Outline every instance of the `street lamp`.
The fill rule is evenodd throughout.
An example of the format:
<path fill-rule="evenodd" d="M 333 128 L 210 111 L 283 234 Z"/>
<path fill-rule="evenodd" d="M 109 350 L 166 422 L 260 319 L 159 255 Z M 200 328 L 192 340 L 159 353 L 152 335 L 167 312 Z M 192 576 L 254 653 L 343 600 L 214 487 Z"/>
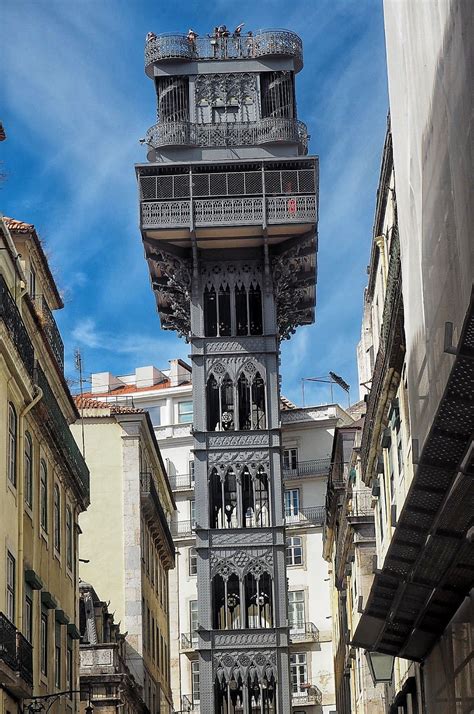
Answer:
<path fill-rule="evenodd" d="M 364 652 L 374 685 L 385 682 L 391 682 L 392 680 L 395 656 L 367 650 Z"/>

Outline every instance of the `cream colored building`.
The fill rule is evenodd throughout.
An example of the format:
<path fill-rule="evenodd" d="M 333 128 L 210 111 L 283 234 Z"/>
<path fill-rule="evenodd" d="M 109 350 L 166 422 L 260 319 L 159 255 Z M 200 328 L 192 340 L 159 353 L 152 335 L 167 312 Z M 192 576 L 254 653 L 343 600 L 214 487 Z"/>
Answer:
<path fill-rule="evenodd" d="M 85 445 L 85 457 L 91 473 L 91 508 L 81 517 L 80 572 L 82 580 L 93 583 L 98 592 L 110 598 L 110 607 L 126 635 L 126 664 L 136 681 L 143 689 L 143 699 L 151 714 L 171 712 L 169 611 L 168 582 L 169 572 L 174 566 L 174 547 L 169 528 L 175 505 L 149 415 L 144 410 L 122 405 L 109 405 L 83 397 L 75 397 L 81 417 L 71 428 L 77 443 Z"/>
<path fill-rule="evenodd" d="M 67 424 L 77 419 L 78 414 L 63 375 L 63 345 L 51 311 L 64 307 L 34 226 L 4 218 L 0 220 L 0 425 L 0 609 L 0 713 L 7 714 L 23 711 L 25 702 L 33 696 L 58 695 L 51 702 L 51 712 L 72 714 L 79 710 L 78 602 L 76 597 L 78 578 L 78 516 L 89 504 L 89 472 Z"/>
<path fill-rule="evenodd" d="M 293 711 L 311 714 L 321 712 L 328 714 L 336 710 L 332 664 L 332 638 L 329 570 L 322 556 L 322 537 L 325 512 L 324 508 L 333 436 L 336 426 L 351 423 L 351 417 L 336 404 L 300 409 L 283 399 L 281 415 L 283 434 L 283 472 L 287 518 L 287 574 L 289 585 L 289 621 L 291 636 L 290 662 Z M 200 695 L 197 650 L 197 585 L 195 548 L 194 486 L 192 441 L 193 398 L 191 369 L 181 360 L 170 360 L 169 369 L 159 370 L 153 367 L 137 368 L 133 374 L 117 377 L 109 373 L 93 374 L 91 397 L 105 401 L 111 405 L 119 404 L 143 408 L 149 411 L 176 501 L 177 509 L 171 525 L 177 558 L 176 570 L 170 572 L 170 590 L 171 678 L 175 711 L 200 712 Z"/>

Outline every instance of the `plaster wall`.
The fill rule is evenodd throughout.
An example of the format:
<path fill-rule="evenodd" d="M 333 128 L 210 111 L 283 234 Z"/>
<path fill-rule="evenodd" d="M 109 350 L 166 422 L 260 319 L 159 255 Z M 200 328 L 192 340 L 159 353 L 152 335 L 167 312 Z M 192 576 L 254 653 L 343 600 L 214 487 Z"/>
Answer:
<path fill-rule="evenodd" d="M 384 14 L 394 159 L 399 217 L 403 294 L 405 309 L 406 355 L 410 412 L 414 439 L 418 440 L 421 451 L 452 367 L 453 356 L 444 351 L 445 323 L 452 323 L 455 347 L 471 297 L 474 271 L 474 244 L 472 240 L 474 213 L 472 172 L 473 160 L 473 108 L 472 79 L 474 67 L 474 19 L 471 0 L 433 0 L 429 2 L 401 2 L 397 0 L 384 0 Z"/>

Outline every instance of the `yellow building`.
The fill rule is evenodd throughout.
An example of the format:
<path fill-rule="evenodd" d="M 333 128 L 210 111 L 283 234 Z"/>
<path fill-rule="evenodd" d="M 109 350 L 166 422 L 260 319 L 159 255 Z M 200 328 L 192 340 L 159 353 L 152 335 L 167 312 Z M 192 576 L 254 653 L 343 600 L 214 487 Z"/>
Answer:
<path fill-rule="evenodd" d="M 169 525 L 175 504 L 149 416 L 145 410 L 99 402 L 86 397 L 77 397 L 76 402 L 82 418 L 70 427 L 78 444 L 85 443 L 85 457 L 91 473 L 91 508 L 81 516 L 80 573 L 82 580 L 93 584 L 98 593 L 110 600 L 110 607 L 126 636 L 126 664 L 136 681 L 143 688 L 143 699 L 151 714 L 166 714 L 171 711 L 169 619 L 168 570 L 174 566 L 175 553 Z M 94 692 L 90 700 L 94 703 Z"/>
<path fill-rule="evenodd" d="M 78 684 L 79 653 L 78 648 L 77 552 L 78 514 L 87 507 L 89 500 L 89 473 L 79 450 L 70 433 L 68 423 L 77 419 L 77 411 L 63 375 L 63 344 L 51 311 L 63 305 L 34 226 L 5 218 L 0 220 L 0 613 L 0 714 L 12 714 L 25 710 L 25 701 L 34 696 L 56 695 L 64 690 L 69 693 L 52 701 L 51 712 L 74 713 L 79 709 Z"/>

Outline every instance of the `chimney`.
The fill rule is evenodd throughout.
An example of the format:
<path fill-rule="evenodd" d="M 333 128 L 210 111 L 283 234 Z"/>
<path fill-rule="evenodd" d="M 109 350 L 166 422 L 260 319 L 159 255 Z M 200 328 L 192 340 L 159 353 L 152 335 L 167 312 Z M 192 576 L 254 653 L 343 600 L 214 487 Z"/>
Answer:
<path fill-rule="evenodd" d="M 169 361 L 170 367 L 169 374 L 170 386 L 174 387 L 178 386 L 184 382 L 190 381 L 191 374 L 190 371 L 180 359 L 174 359 Z"/>
<path fill-rule="evenodd" d="M 96 394 L 101 393 L 108 393 L 114 389 L 123 386 L 122 382 L 110 372 L 102 372 L 100 373 L 93 373 L 91 377 L 91 384 L 92 382 L 91 392 Z"/>
<path fill-rule="evenodd" d="M 164 374 L 159 370 L 153 366 L 146 366 L 142 367 L 136 368 L 135 372 L 136 386 L 137 388 L 150 387 L 162 382 L 165 378 Z"/>

